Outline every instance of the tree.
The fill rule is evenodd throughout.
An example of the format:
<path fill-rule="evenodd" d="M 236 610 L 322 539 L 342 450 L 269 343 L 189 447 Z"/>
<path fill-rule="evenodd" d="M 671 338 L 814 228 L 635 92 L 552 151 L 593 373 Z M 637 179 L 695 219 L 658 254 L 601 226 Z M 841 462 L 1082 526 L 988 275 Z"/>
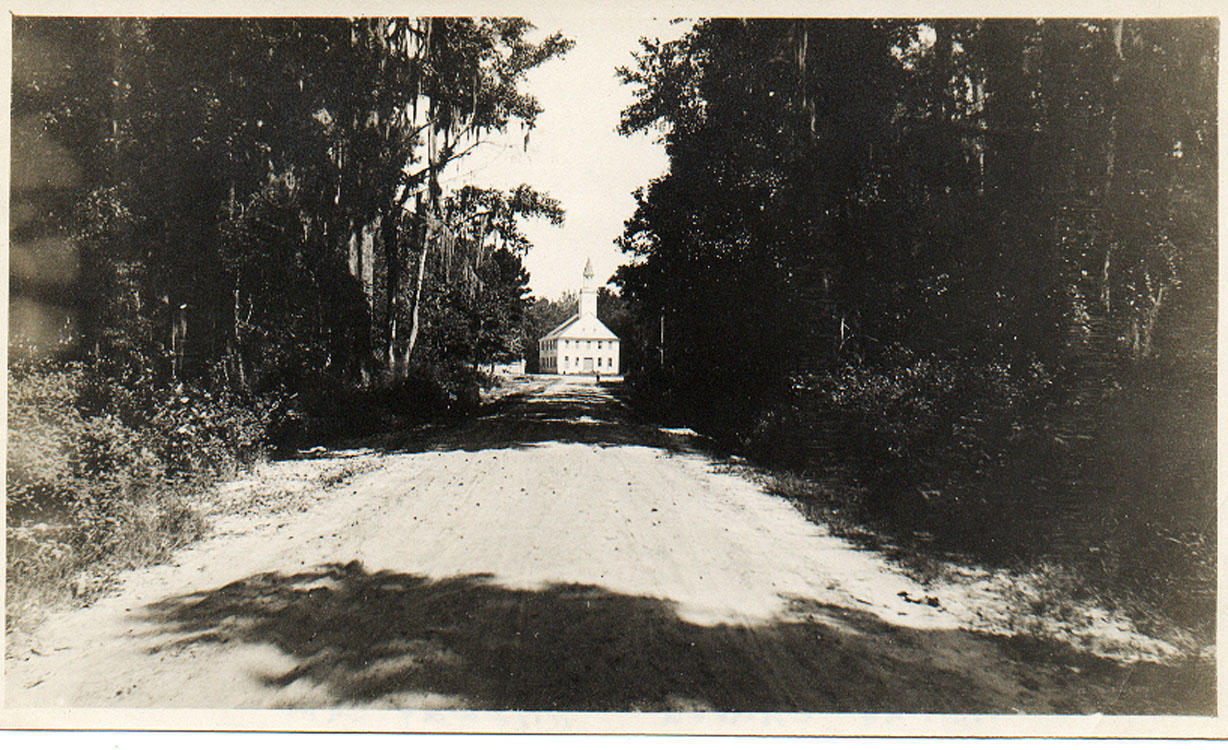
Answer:
<path fill-rule="evenodd" d="M 19 93 L 42 112 L 46 132 L 69 147 L 84 173 L 74 231 L 83 256 L 82 293 L 87 319 L 83 345 L 130 380 L 208 380 L 241 390 L 264 390 L 325 374 L 345 381 L 370 380 L 375 369 L 403 377 L 416 337 L 431 264 L 443 247 L 461 248 L 472 276 L 490 259 L 488 237 L 445 224 L 442 169 L 465 155 L 484 133 L 519 122 L 529 129 L 541 108 L 519 87 L 527 70 L 567 50 L 571 43 L 556 33 L 535 44 L 525 39 L 531 26 L 519 19 L 152 19 L 22 19 L 17 36 L 40 35 L 59 41 L 73 56 L 64 85 L 42 90 L 35 84 Z M 517 253 L 527 245 L 514 230 L 515 215 L 563 216 L 557 204 L 525 187 L 509 195 L 485 194 L 504 203 L 491 213 L 490 232 Z"/>
<path fill-rule="evenodd" d="M 531 344 L 524 339 L 524 317 L 529 276 L 518 255 L 507 249 L 501 247 L 495 249 L 483 267 L 483 288 L 479 295 L 476 306 L 479 312 L 477 333 L 475 337 L 475 363 L 509 362 L 523 357 Z"/>
<path fill-rule="evenodd" d="M 637 346 L 642 337 L 636 335 L 635 327 L 636 323 L 633 309 L 616 291 L 606 286 L 598 288 L 597 307 L 598 317 L 620 341 L 620 367 L 623 372 L 637 368 L 644 354 Z"/>
<path fill-rule="evenodd" d="M 454 242 L 443 216 L 442 172 L 449 162 L 466 154 L 485 131 L 504 130 L 513 119 L 531 129 L 540 110 L 536 100 L 516 88 L 527 71 L 568 50 L 572 43 L 557 33 L 534 45 L 523 38 L 532 26 L 522 19 L 420 19 L 412 28 L 414 69 L 418 72 L 414 92 L 425 99 L 425 105 L 419 109 L 417 97 L 413 100 L 411 127 L 424 135 L 426 145 L 422 168 L 412 175 L 414 182 L 407 185 L 406 198 L 414 197 L 413 224 L 409 237 L 417 256 L 408 316 L 409 332 L 404 342 L 400 341 L 397 315 L 389 316 L 388 360 L 393 376 L 404 372 L 419 335 L 427 268 L 433 250 L 446 248 Z M 402 287 L 398 276 L 388 282 L 395 304 Z M 398 268 L 398 263 L 390 262 L 388 268 Z"/>
<path fill-rule="evenodd" d="M 1195 267 L 1205 268 L 1212 234 L 1193 206 L 1211 206 L 1210 193 L 1192 186 L 1209 184 L 1209 69 L 1214 47 L 1202 22 L 866 21 L 710 20 L 674 43 L 645 42 L 635 68 L 619 71 L 638 98 L 623 114 L 623 132 L 660 127 L 671 160 L 669 173 L 641 190 L 621 244 L 639 259 L 617 277 L 679 388 L 741 403 L 777 399 L 798 372 L 820 372 L 901 346 L 921 355 L 1079 366 L 1099 357 L 1152 355 L 1159 310 Z M 1183 220 L 1175 221 L 1169 197 L 1180 194 Z M 737 352 L 748 349 L 764 353 L 752 367 Z"/>
<path fill-rule="evenodd" d="M 576 314 L 578 299 L 574 292 L 565 292 L 558 300 L 534 298 L 529 301 L 524 318 L 524 328 L 523 339 L 526 343 L 526 370 L 530 372 L 541 372 L 538 357 L 538 342 L 549 332 Z"/>

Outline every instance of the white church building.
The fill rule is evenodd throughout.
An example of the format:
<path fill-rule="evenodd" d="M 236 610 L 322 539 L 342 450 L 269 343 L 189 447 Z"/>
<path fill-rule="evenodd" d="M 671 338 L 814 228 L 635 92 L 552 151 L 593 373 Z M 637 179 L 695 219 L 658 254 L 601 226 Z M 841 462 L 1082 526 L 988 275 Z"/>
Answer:
<path fill-rule="evenodd" d="M 586 265 L 583 274 L 583 284 L 580 291 L 578 313 L 552 330 L 539 340 L 539 360 L 541 372 L 563 374 L 617 374 L 620 368 L 619 353 L 619 340 L 597 317 L 597 292 L 590 258 Z"/>

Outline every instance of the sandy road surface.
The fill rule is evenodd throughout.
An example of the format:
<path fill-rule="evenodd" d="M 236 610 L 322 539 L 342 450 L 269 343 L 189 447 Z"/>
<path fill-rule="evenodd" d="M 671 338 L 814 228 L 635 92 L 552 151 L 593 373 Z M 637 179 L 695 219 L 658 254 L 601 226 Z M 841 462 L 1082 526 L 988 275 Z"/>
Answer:
<path fill-rule="evenodd" d="M 924 588 L 877 555 L 830 536 L 781 500 L 687 446 L 687 438 L 638 423 L 606 392 L 588 384 L 545 380 L 534 394 L 508 397 L 495 410 L 464 425 L 426 434 L 393 451 L 318 459 L 353 464 L 354 476 L 294 510 L 222 520 L 214 537 L 177 554 L 172 564 L 134 571 L 113 596 L 46 622 L 33 649 L 6 661 L 7 706 L 174 707 L 402 707 L 555 709 L 1056 712 L 1190 710 L 1188 691 L 1159 664 L 1127 664 L 1044 639 L 1006 637 L 985 625 L 996 596 L 984 580 Z"/>

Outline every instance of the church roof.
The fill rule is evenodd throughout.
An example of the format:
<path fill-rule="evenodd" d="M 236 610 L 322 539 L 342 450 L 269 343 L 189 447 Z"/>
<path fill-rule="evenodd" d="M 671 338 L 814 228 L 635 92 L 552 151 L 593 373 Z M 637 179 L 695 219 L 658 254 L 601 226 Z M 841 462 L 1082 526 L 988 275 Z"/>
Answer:
<path fill-rule="evenodd" d="M 614 340 L 619 340 L 600 320 L 594 317 L 582 317 L 576 314 L 541 338 L 544 340 L 564 337 L 571 338 Z"/>

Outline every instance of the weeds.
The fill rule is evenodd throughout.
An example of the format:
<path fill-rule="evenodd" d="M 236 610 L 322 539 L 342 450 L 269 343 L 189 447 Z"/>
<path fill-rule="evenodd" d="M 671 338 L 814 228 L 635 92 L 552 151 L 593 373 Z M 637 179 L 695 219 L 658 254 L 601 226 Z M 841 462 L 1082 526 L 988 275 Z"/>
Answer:
<path fill-rule="evenodd" d="M 1215 589 L 1214 380 L 1203 370 L 1178 372 L 1145 365 L 1109 380 L 1075 372 L 1047 373 L 1042 368 L 962 367 L 950 362 L 906 363 L 845 369 L 823 380 L 799 384 L 789 402 L 763 414 L 741 449 L 769 471 L 764 487 L 796 504 L 805 515 L 862 546 L 882 549 L 927 580 L 936 575 L 936 561 L 968 562 L 1032 577 L 1035 589 L 1013 615 L 1026 633 L 1028 619 L 1070 621 L 1079 617 L 1068 609 L 1091 602 L 1125 614 L 1150 633 L 1191 632 L 1204 644 L 1213 640 Z"/>
<path fill-rule="evenodd" d="M 163 560 L 171 550 L 202 536 L 206 523 L 190 498 L 218 479 L 230 476 L 263 454 L 264 444 L 259 412 L 232 395 L 181 387 L 143 393 L 125 392 L 118 382 L 100 378 L 81 364 L 10 369 L 8 467 L 6 479 L 7 558 L 6 563 L 7 629 L 21 626 L 47 607 L 96 598 L 118 571 Z"/>

